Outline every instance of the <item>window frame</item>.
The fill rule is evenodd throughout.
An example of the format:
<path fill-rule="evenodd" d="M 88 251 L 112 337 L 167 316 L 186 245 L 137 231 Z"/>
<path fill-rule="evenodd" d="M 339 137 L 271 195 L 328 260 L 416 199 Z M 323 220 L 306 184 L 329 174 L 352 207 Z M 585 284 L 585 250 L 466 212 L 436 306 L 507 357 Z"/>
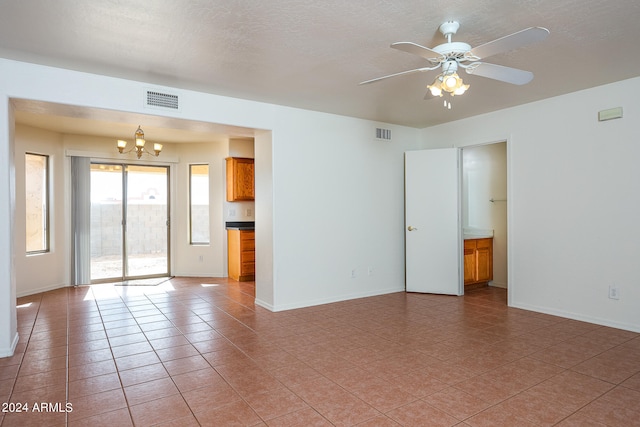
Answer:
<path fill-rule="evenodd" d="M 210 194 L 206 194 L 208 210 L 207 218 L 209 221 L 208 227 L 209 229 L 209 233 L 207 241 L 194 241 L 193 225 L 194 221 L 193 202 L 193 190 L 194 192 L 193 183 L 193 168 L 207 166 L 207 190 L 210 191 L 210 170 L 211 168 L 209 163 L 193 163 L 188 165 L 189 169 L 188 173 L 189 177 L 188 186 L 189 184 L 189 195 L 188 199 L 189 207 L 189 244 L 193 246 L 209 246 L 211 243 L 210 214 Z"/>
<path fill-rule="evenodd" d="M 50 223 L 51 201 L 51 191 L 50 187 L 51 177 L 51 155 L 32 152 L 25 152 L 25 235 L 25 251 L 27 255 L 34 255 L 43 254 L 51 252 Z M 44 166 L 44 217 L 41 225 L 44 229 L 42 231 L 44 248 L 36 250 L 28 250 L 27 237 L 28 234 L 27 229 L 29 221 L 27 219 L 27 160 L 29 156 L 37 156 L 45 159 Z"/>

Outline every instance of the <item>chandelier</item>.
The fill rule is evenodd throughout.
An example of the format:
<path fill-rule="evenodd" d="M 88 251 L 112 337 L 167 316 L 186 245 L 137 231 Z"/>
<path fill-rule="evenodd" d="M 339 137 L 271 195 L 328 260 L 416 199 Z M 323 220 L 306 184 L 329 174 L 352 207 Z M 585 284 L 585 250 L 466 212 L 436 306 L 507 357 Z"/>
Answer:
<path fill-rule="evenodd" d="M 469 87 L 469 85 L 464 83 L 457 73 L 457 69 L 458 63 L 454 60 L 450 60 L 442 65 L 443 72 L 437 76 L 432 84 L 427 86 L 433 96 L 443 97 L 443 91 L 449 93 L 451 96 L 464 94 Z M 444 106 L 451 109 L 451 102 L 446 100 L 444 102 Z"/>
<path fill-rule="evenodd" d="M 153 152 L 151 152 L 145 148 L 145 144 L 144 133 L 139 125 L 134 136 L 135 145 L 130 148 L 131 149 L 125 150 L 127 145 L 127 141 L 123 140 L 117 140 L 117 147 L 120 154 L 126 154 L 135 151 L 138 159 L 140 159 L 143 153 L 148 155 L 155 156 L 159 156 L 160 152 L 162 151 L 163 145 L 158 143 L 154 143 Z"/>

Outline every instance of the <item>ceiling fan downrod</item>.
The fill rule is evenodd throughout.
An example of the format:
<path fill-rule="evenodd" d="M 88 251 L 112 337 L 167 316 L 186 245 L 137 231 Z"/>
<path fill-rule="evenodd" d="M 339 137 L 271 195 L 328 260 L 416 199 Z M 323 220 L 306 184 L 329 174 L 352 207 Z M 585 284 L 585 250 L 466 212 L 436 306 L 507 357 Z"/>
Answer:
<path fill-rule="evenodd" d="M 460 27 L 460 24 L 456 21 L 450 21 L 443 23 L 439 28 L 439 30 L 447 40 L 449 44 L 451 42 L 452 35 L 455 35 Z"/>

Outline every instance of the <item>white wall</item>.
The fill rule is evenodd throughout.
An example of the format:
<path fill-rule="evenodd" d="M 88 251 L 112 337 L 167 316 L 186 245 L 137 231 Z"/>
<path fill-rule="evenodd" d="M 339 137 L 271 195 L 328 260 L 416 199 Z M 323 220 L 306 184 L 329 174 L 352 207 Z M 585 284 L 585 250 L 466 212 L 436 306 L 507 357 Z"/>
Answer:
<path fill-rule="evenodd" d="M 16 273 L 16 292 L 18 297 L 61 287 L 69 283 L 68 242 L 69 236 L 65 227 L 66 201 L 67 194 L 64 177 L 65 159 L 61 134 L 46 131 L 18 124 L 15 131 L 16 206 L 16 211 L 14 234 L 14 254 Z M 25 159 L 26 152 L 48 155 L 50 171 L 49 206 L 50 230 L 49 228 L 50 252 L 38 254 L 26 256 L 26 244 Z"/>
<path fill-rule="evenodd" d="M 225 178 L 225 159 L 228 154 L 228 147 L 226 143 L 210 143 L 206 144 L 177 144 L 180 156 L 180 162 L 176 165 L 177 183 L 174 200 L 172 224 L 172 255 L 173 267 L 172 274 L 176 276 L 201 276 L 222 277 L 226 276 L 226 232 L 224 228 L 223 213 L 223 201 L 226 195 Z M 189 218 L 188 214 L 189 198 L 189 164 L 209 164 L 210 184 L 209 192 L 210 214 L 210 245 L 190 245 L 189 240 Z"/>
<path fill-rule="evenodd" d="M 509 231 L 509 301 L 514 306 L 636 331 L 640 331 L 640 282 L 637 276 L 637 258 L 640 251 L 640 169 L 637 164 L 640 153 L 637 124 L 640 120 L 640 78 L 629 80 L 422 130 L 425 147 L 464 146 L 503 140 L 509 143 L 508 199 Z M 624 108 L 624 118 L 605 122 L 597 122 L 597 111 L 619 106 Z M 612 283 L 619 287 L 620 300 L 608 299 L 608 288 Z"/>
<path fill-rule="evenodd" d="M 12 355 L 18 343 L 17 321 L 16 314 L 16 288 L 14 248 L 15 193 L 14 144 L 9 142 L 14 140 L 14 126 L 13 109 L 11 105 L 4 86 L 4 79 L 0 79 L 0 357 Z"/>
<path fill-rule="evenodd" d="M 15 344 L 16 252 L 13 238 L 15 189 L 13 118 L 9 98 L 29 99 L 130 112 L 162 115 L 260 129 L 256 134 L 256 238 L 260 257 L 257 262 L 257 299 L 260 304 L 278 310 L 404 289 L 404 220 L 403 151 L 455 144 L 461 146 L 509 140 L 509 218 L 510 302 L 515 306 L 640 331 L 640 284 L 635 273 L 640 246 L 640 190 L 640 169 L 636 165 L 640 152 L 637 136 L 639 78 L 419 131 L 392 125 L 393 143 L 373 140 L 374 122 L 174 89 L 181 96 L 181 112 L 145 111 L 139 98 L 148 84 L 0 59 L 0 208 L 0 355 L 10 354 Z M 625 118 L 598 124 L 596 111 L 617 106 L 624 107 Z M 607 299 L 607 289 L 612 282 L 620 288 L 620 301 Z"/>
<path fill-rule="evenodd" d="M 375 123 L 333 115 L 283 108 L 273 135 L 274 247 L 275 309 L 279 310 L 363 296 L 404 290 L 404 150 L 418 148 L 419 130 L 392 126 L 393 142 L 385 142 L 374 140 Z M 354 269 L 356 278 L 350 277 Z"/>
<path fill-rule="evenodd" d="M 368 121 L 171 88 L 153 88 L 179 94 L 181 101 L 181 111 L 148 111 L 143 108 L 142 95 L 149 84 L 0 59 L 0 99 L 6 100 L 0 111 L 2 129 L 10 129 L 13 124 L 6 99 L 17 98 L 145 114 L 152 114 L 256 129 L 256 240 L 258 253 L 256 287 L 257 301 L 274 310 L 404 290 L 403 151 L 420 147 L 420 131 L 392 125 L 394 142 L 374 141 L 375 123 Z M 15 205 L 11 162 L 1 155 L 0 200 L 7 202 L 0 211 L 0 268 L 0 301 L 15 301 L 15 261 L 11 227 Z M 8 303 L 0 328 L 0 352 L 9 352 L 16 333 L 14 303 Z M 12 133 L 0 132 L 0 153 L 11 153 L 14 145 Z M 356 270 L 356 278 L 351 278 L 351 270 Z"/>
<path fill-rule="evenodd" d="M 493 279 L 490 285 L 506 288 L 508 283 L 507 272 L 507 157 L 506 142 L 496 143 L 463 148 L 463 184 L 462 211 L 463 228 L 486 230 L 493 230 Z"/>
<path fill-rule="evenodd" d="M 255 276 L 256 284 L 256 302 L 268 308 L 273 309 L 274 295 L 274 254 L 276 250 L 274 246 L 274 235 L 275 231 L 274 216 L 273 171 L 273 150 L 272 133 L 268 131 L 256 131 L 253 155 L 261 161 L 256 161 L 254 166 L 255 186 L 255 193 L 258 209 L 255 213 L 255 228 L 256 260 L 256 272 Z"/>

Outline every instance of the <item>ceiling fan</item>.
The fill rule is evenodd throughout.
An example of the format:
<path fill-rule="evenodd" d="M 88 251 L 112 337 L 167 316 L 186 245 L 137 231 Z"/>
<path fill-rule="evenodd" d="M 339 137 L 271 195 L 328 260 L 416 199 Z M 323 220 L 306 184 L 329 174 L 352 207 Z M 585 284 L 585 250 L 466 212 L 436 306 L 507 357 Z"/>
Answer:
<path fill-rule="evenodd" d="M 538 27 L 531 27 L 473 48 L 467 43 L 450 41 L 452 37 L 458 31 L 460 24 L 455 21 L 447 21 L 440 26 L 439 30 L 448 41 L 431 49 L 412 42 L 399 42 L 391 44 L 392 48 L 420 56 L 428 61 L 430 65 L 425 67 L 409 70 L 361 82 L 360 85 L 377 82 L 389 78 L 419 72 L 431 71 L 440 68 L 442 72 L 436 78 L 432 85 L 428 86 L 429 90 L 425 98 L 432 96 L 442 96 L 443 91 L 452 95 L 459 95 L 465 92 L 469 85 L 465 85 L 457 73 L 459 68 L 465 69 L 466 73 L 517 85 L 522 85 L 530 82 L 533 78 L 533 73 L 514 68 L 483 62 L 485 58 L 543 40 L 548 36 L 549 32 L 546 28 Z"/>

